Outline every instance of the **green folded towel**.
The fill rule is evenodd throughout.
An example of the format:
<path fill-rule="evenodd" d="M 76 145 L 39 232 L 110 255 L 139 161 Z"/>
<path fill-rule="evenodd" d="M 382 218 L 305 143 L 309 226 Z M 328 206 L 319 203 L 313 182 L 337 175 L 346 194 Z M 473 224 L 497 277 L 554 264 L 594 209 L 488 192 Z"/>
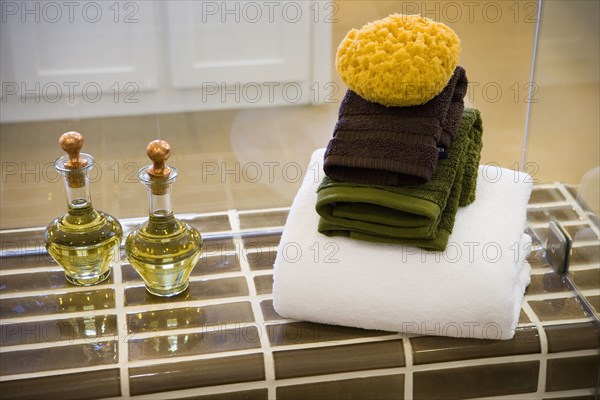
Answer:
<path fill-rule="evenodd" d="M 318 189 L 316 209 L 321 217 L 318 228 L 319 232 L 329 236 L 347 236 L 355 239 L 379 242 L 404 244 L 419 247 L 424 249 L 442 251 L 446 248 L 458 207 L 470 204 L 475 198 L 475 188 L 482 144 L 482 123 L 479 111 L 475 109 L 464 109 L 458 134 L 450 146 L 448 158 L 439 160 L 431 181 L 423 185 L 407 187 L 366 185 L 335 181 L 325 176 Z"/>

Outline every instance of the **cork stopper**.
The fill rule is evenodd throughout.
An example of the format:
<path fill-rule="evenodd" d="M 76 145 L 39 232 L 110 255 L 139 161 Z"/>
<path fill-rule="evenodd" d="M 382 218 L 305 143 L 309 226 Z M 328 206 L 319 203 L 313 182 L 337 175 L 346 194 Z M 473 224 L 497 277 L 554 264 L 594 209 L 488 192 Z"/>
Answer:
<path fill-rule="evenodd" d="M 69 161 L 64 164 L 65 167 L 69 169 L 79 169 L 87 166 L 87 161 L 79 156 L 84 142 L 83 136 L 77 132 L 68 132 L 60 136 L 59 143 L 61 147 L 68 155 Z"/>
<path fill-rule="evenodd" d="M 170 177 L 171 169 L 165 164 L 171 154 L 171 147 L 168 142 L 161 140 L 154 140 L 148 144 L 147 150 L 147 154 L 153 163 L 153 165 L 147 170 L 150 179 L 154 181 L 151 187 L 152 193 L 156 195 L 163 195 L 167 192 L 168 186 L 166 180 Z"/>
<path fill-rule="evenodd" d="M 85 183 L 85 173 L 82 169 L 88 165 L 88 161 L 81 157 L 80 154 L 84 141 L 83 136 L 77 132 L 68 132 L 63 134 L 62 134 L 59 140 L 59 144 L 64 151 L 68 154 L 69 160 L 63 164 L 65 168 L 72 171 L 66 172 L 66 178 L 69 187 L 74 188 L 84 187 Z"/>

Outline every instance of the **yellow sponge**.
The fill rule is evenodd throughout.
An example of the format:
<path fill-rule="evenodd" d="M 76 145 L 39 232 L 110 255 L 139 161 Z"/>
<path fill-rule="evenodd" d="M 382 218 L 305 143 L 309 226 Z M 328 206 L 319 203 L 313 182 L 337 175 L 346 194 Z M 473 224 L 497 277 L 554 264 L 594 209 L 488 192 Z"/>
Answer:
<path fill-rule="evenodd" d="M 392 14 L 386 18 L 366 24 L 360 30 L 352 29 L 337 47 L 336 68 L 342 79 L 349 88 L 365 99 L 387 106 L 410 106 L 422 104 L 430 100 L 442 91 L 451 77 L 457 65 L 461 49 L 459 38 L 453 30 L 444 24 L 416 15 Z"/>

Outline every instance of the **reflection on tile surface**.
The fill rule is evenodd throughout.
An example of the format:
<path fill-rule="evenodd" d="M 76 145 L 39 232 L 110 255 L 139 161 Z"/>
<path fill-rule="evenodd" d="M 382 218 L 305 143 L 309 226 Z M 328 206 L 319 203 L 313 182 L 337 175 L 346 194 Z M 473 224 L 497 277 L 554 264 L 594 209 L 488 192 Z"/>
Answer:
<path fill-rule="evenodd" d="M 131 265 L 123 263 L 121 266 L 122 281 L 125 282 L 129 282 L 142 281 L 141 277 Z"/>
<path fill-rule="evenodd" d="M 323 347 L 312 349 L 277 351 L 273 353 L 276 379 L 283 379 L 306 376 L 364 370 L 400 367 L 405 366 L 402 340 L 392 340 L 369 343 Z"/>
<path fill-rule="evenodd" d="M 280 211 L 243 213 L 239 213 L 240 223 L 240 228 L 243 229 L 258 228 L 273 227 L 277 227 L 284 226 L 289 212 L 289 210 Z"/>
<path fill-rule="evenodd" d="M 20 374 L 41 371 L 93 366 L 97 365 L 112 364 L 118 361 L 116 341 L 94 341 L 88 344 L 60 346 L 46 348 L 42 349 L 24 350 L 16 352 L 4 352 L 0 353 L 0 370 L 2 375 Z"/>
<path fill-rule="evenodd" d="M 588 349 L 596 349 L 600 347 L 600 341 L 599 343 L 600 334 L 598 326 L 592 322 L 587 323 L 551 325 L 544 327 L 548 342 L 548 352 L 553 352 L 570 351 Z"/>
<path fill-rule="evenodd" d="M 202 248 L 203 254 L 207 254 L 214 255 L 221 254 L 235 250 L 235 246 L 232 237 L 218 237 L 203 237 L 203 243 Z"/>
<path fill-rule="evenodd" d="M 592 306 L 594 308 L 597 315 L 600 314 L 600 295 L 598 296 L 586 296 L 586 298 L 588 301 Z"/>
<path fill-rule="evenodd" d="M 520 311 L 518 323 L 530 323 L 531 321 L 525 312 L 524 312 L 522 308 Z"/>
<path fill-rule="evenodd" d="M 572 207 L 568 206 L 569 207 L 552 208 L 540 210 L 529 210 L 527 213 L 527 221 L 534 223 L 543 223 L 541 222 L 549 223 L 553 219 L 554 219 L 560 222 L 582 220 Z"/>
<path fill-rule="evenodd" d="M 274 309 L 273 304 L 273 300 L 271 299 L 267 300 L 261 301 L 260 306 L 261 304 L 261 310 L 263 314 L 265 321 L 271 321 L 275 320 L 286 319 L 278 314 L 277 313 Z"/>
<path fill-rule="evenodd" d="M 45 241 L 44 236 L 45 228 L 40 228 L 29 231 L 5 233 L 6 232 L 0 232 L 0 249 L 7 251 L 13 251 L 17 252 L 23 248 L 30 247 L 41 250 L 45 248 Z"/>
<path fill-rule="evenodd" d="M 351 339 L 381 336 L 394 334 L 391 332 L 368 330 L 332 325 L 326 325 L 307 322 L 296 322 L 292 323 L 285 323 L 268 326 L 267 330 L 271 344 L 274 346 L 309 343 L 336 341 Z"/>
<path fill-rule="evenodd" d="M 186 218 L 182 220 L 199 230 L 200 233 L 213 232 L 229 231 L 231 228 L 229 223 L 229 219 L 227 214 L 222 214 L 218 215 L 214 215 L 197 217 L 190 219 Z"/>
<path fill-rule="evenodd" d="M 7 346 L 23 344 L 72 340 L 83 339 L 89 339 L 91 343 L 100 337 L 117 337 L 116 319 L 116 315 L 104 315 L 100 316 L 96 316 L 34 322 L 8 323 L 0 325 L 0 346 Z"/>
<path fill-rule="evenodd" d="M 254 348 L 260 348 L 260 336 L 255 324 L 251 323 L 246 323 L 241 326 L 231 329 L 163 336 L 158 336 L 142 339 L 136 339 L 135 336 L 128 341 L 129 357 L 130 361 L 139 360 L 152 359 L 169 357 L 184 356 L 239 350 Z"/>
<path fill-rule="evenodd" d="M 563 280 L 561 276 L 553 272 L 552 273 L 531 275 L 531 282 L 526 290 L 526 295 L 530 295 L 546 293 L 561 292 L 566 292 L 571 291 L 567 285 Z"/>
<path fill-rule="evenodd" d="M 104 370 L 51 376 L 11 381 L 5 381 L 0 383 L 0 388 L 3 398 L 19 400 L 40 399 L 83 400 L 107 398 L 121 396 L 119 369 Z"/>
<path fill-rule="evenodd" d="M 249 390 L 237 392 L 230 392 L 219 394 L 205 395 L 201 396 L 185 397 L 179 399 L 184 400 L 268 400 L 268 389 L 263 389 Z"/>
<path fill-rule="evenodd" d="M 203 255 L 192 271 L 191 275 L 196 276 L 214 274 L 238 271 L 240 271 L 240 266 L 238 257 L 236 253 L 223 253 L 221 252 L 214 255 L 203 249 Z"/>
<path fill-rule="evenodd" d="M 255 276 L 254 278 L 254 282 L 257 292 L 257 294 L 265 294 L 272 293 L 273 285 L 273 276 L 271 275 L 261 275 L 259 276 Z"/>
<path fill-rule="evenodd" d="M 14 275 L 0 276 L 0 293 L 8 293 L 26 291 L 53 290 L 75 286 L 66 281 L 64 270 L 60 269 L 61 270 L 42 272 Z M 114 279 L 112 271 L 110 277 L 99 285 L 95 285 L 94 287 L 103 287 L 103 286 L 114 283 Z"/>
<path fill-rule="evenodd" d="M 595 241 L 599 240 L 599 237 L 594 231 L 589 224 L 579 224 L 577 225 L 571 225 L 564 227 L 571 237 L 573 239 L 574 243 L 578 243 L 580 241 Z"/>
<path fill-rule="evenodd" d="M 114 293 L 114 289 L 104 289 L 102 290 L 34 296 L 19 298 L 13 298 L 5 299 L 0 302 L 0 314 L 4 318 L 62 313 L 81 311 L 108 309 L 115 307 Z"/>
<path fill-rule="evenodd" d="M 388 400 L 400 400 L 404 399 L 404 375 L 387 375 L 382 376 L 315 383 L 278 387 L 276 393 L 278 400 L 344 400 L 348 399 L 365 400 L 369 399 Z"/>
<path fill-rule="evenodd" d="M 535 301 L 529 301 L 529 304 L 538 316 L 541 321 L 550 321 L 564 319 L 569 319 L 584 318 L 588 316 L 577 298 L 572 297 L 568 298 L 551 299 Z"/>
<path fill-rule="evenodd" d="M 453 399 L 496 396 L 534 392 L 537 390 L 537 386 L 539 371 L 539 361 L 523 362 L 477 366 L 418 372 L 414 372 L 414 397 L 422 399 Z"/>
<path fill-rule="evenodd" d="M 210 386 L 256 381 L 265 379 L 264 363 L 262 354 L 246 355 L 175 363 L 171 364 L 162 364 L 143 367 L 130 368 L 130 390 L 132 395 L 140 395 L 165 391 Z"/>
<path fill-rule="evenodd" d="M 41 267 L 53 266 L 57 269 L 62 269 L 46 252 L 39 254 L 26 254 L 20 253 L 17 249 L 14 252 L 8 251 L 7 256 L 2 258 L 2 262 L 0 262 L 0 270 L 4 270 L 23 269 Z"/>
<path fill-rule="evenodd" d="M 562 193 L 557 189 L 550 188 L 548 189 L 534 189 L 531 193 L 529 204 L 545 203 L 552 202 L 562 201 L 566 201 L 566 199 Z"/>
<path fill-rule="evenodd" d="M 410 339 L 413 350 L 413 359 L 415 364 L 421 364 L 452 361 L 481 358 L 523 354 L 536 353 L 540 353 L 540 344 L 539 335 L 535 327 L 525 327 L 517 329 L 514 337 L 510 340 L 478 340 L 459 338 L 428 336 L 415 337 Z"/>
<path fill-rule="evenodd" d="M 246 253 L 246 258 L 252 270 L 257 270 L 272 269 L 276 256 L 276 251 L 264 250 L 257 250 L 259 251 L 250 252 Z"/>
<path fill-rule="evenodd" d="M 573 389 L 595 387 L 598 374 L 600 359 L 598 355 L 589 356 L 568 358 L 549 359 L 547 362 L 547 369 L 546 390 L 551 391 L 568 390 Z"/>
<path fill-rule="evenodd" d="M 155 296 L 148 293 L 144 286 L 126 288 L 125 293 L 125 305 L 129 306 L 145 304 L 155 304 L 197 300 L 243 296 L 248 295 L 248 289 L 244 278 L 240 277 L 228 278 L 212 280 L 190 282 L 188 289 L 178 295 L 169 298 Z"/>
<path fill-rule="evenodd" d="M 232 253 L 222 252 L 217 255 L 210 255 L 204 252 L 202 256 L 192 271 L 190 276 L 202 276 L 206 275 L 240 271 L 239 259 L 236 253 Z M 126 282 L 142 281 L 141 277 L 130 264 L 122 264 L 122 271 L 123 281 Z"/>
<path fill-rule="evenodd" d="M 245 233 L 241 235 L 244 243 L 244 249 L 248 250 L 263 249 L 267 249 L 272 251 L 276 251 L 281 237 L 281 233 L 275 234 L 265 234 Z"/>
<path fill-rule="evenodd" d="M 251 307 L 250 302 L 239 302 L 197 307 L 191 307 L 175 308 L 167 310 L 146 311 L 138 313 L 127 314 L 127 323 L 129 333 L 164 331 L 175 329 L 180 329 L 221 325 L 231 323 L 253 322 L 254 318 Z"/>
<path fill-rule="evenodd" d="M 572 253 L 570 261 L 571 265 L 587 264 L 594 263 L 600 263 L 600 245 L 593 245 L 595 246 L 576 247 L 572 249 Z"/>
<path fill-rule="evenodd" d="M 589 269 L 591 270 L 574 271 L 570 271 L 569 275 L 572 281 L 577 287 L 578 289 L 583 290 L 592 289 L 596 289 L 600 288 L 600 269 Z"/>

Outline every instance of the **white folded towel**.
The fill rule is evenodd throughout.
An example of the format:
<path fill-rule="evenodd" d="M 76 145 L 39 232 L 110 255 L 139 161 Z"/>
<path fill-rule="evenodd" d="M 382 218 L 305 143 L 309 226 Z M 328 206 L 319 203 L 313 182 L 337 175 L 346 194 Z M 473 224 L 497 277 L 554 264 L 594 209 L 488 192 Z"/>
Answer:
<path fill-rule="evenodd" d="M 365 242 L 343 237 L 327 237 L 317 232 L 319 217 L 315 210 L 318 186 L 324 175 L 322 168 L 324 149 L 314 152 L 302 185 L 293 202 L 279 246 L 274 268 L 274 308 L 282 316 L 300 320 L 406 333 L 475 338 L 506 339 L 513 337 L 525 288 L 529 284 L 531 268 L 525 259 L 529 251 L 531 239 L 523 233 L 526 226 L 526 208 L 531 191 L 531 177 L 523 173 L 491 166 L 480 166 L 475 202 L 458 210 L 453 231 L 446 252 L 432 252 L 400 245 Z"/>

